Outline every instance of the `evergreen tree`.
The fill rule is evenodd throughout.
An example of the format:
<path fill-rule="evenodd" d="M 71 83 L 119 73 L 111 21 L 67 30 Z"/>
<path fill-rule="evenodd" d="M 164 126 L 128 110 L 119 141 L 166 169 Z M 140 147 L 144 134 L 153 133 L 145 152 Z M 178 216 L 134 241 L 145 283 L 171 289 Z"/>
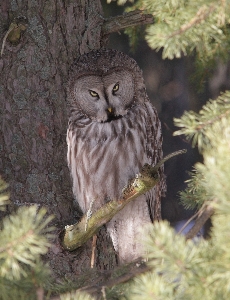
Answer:
<path fill-rule="evenodd" d="M 179 129 L 174 135 L 184 134 L 199 150 L 203 157 L 203 162 L 195 165 L 186 189 L 180 193 L 181 201 L 188 207 L 197 207 L 201 215 L 207 211 L 212 217 L 212 228 L 209 240 L 198 239 L 192 240 L 185 236 L 178 235 L 165 221 L 145 228 L 148 265 L 151 270 L 142 275 L 136 277 L 134 281 L 125 285 L 102 290 L 104 299 L 177 299 L 230 299 L 230 270 L 229 266 L 230 250 L 230 200 L 229 193 L 230 171 L 230 92 L 226 91 L 215 100 L 210 100 L 199 113 L 187 112 L 179 119 L 174 120 Z M 156 50 L 163 49 L 163 58 L 172 58 L 187 55 L 196 55 L 196 62 L 203 70 L 218 59 L 228 59 L 227 49 L 230 42 L 229 31 L 230 10 L 229 1 L 209 1 L 205 0 L 191 1 L 170 0 L 166 1 L 148 0 L 139 0 L 128 9 L 140 8 L 153 15 L 154 23 L 147 28 L 146 39 L 151 47 Z M 51 292 L 59 293 L 65 290 L 74 290 L 74 285 L 66 287 L 60 283 L 58 288 L 50 279 L 49 269 L 42 261 L 41 257 L 47 250 L 50 245 L 52 227 L 48 226 L 52 217 L 45 217 L 45 209 L 38 210 L 37 205 L 25 208 L 19 208 L 17 212 L 3 219 L 0 235 L 0 299 L 48 299 Z M 93 299 L 92 296 L 73 291 L 62 295 L 56 299 Z M 8 202 L 7 192 L 2 192 L 0 196 L 0 204 L 3 208 Z M 1 181 L 0 186 L 1 190 L 5 191 L 6 185 Z M 118 1 L 122 4 L 128 1 Z"/>

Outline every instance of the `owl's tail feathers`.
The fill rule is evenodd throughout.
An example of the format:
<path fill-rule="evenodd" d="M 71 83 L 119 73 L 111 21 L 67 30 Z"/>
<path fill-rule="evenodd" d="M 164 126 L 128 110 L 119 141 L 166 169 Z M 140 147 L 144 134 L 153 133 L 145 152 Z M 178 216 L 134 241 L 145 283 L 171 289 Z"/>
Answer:
<path fill-rule="evenodd" d="M 149 211 L 145 196 L 143 194 L 128 204 L 117 214 L 113 218 L 107 225 L 107 230 L 112 240 L 115 249 L 118 255 L 119 264 L 127 263 L 132 261 L 139 257 L 144 256 L 144 248 L 142 239 L 143 237 L 143 227 L 151 222 L 149 214 Z"/>

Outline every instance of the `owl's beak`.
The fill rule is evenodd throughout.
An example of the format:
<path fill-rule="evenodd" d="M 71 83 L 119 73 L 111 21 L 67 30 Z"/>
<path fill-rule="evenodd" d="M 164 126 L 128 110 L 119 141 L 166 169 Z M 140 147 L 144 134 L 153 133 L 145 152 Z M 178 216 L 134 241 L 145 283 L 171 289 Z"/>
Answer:
<path fill-rule="evenodd" d="M 109 113 L 112 113 L 112 108 L 110 106 L 108 109 Z"/>

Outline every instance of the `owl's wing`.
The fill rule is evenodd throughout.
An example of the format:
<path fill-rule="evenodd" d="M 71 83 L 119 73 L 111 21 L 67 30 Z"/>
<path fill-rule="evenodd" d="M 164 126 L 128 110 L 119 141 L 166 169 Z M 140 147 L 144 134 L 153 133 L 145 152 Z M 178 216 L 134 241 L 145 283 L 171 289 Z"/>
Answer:
<path fill-rule="evenodd" d="M 162 143 L 162 139 L 161 124 L 157 112 L 156 108 L 149 102 L 145 102 L 144 106 L 145 105 L 148 116 L 146 125 L 147 135 L 146 148 L 148 159 L 147 163 L 153 165 L 153 166 L 163 158 Z M 149 208 L 149 210 L 152 221 L 161 220 L 161 198 L 164 194 L 166 190 L 166 187 L 164 173 L 164 167 L 162 166 L 159 171 L 160 180 L 157 185 L 146 194 L 146 198 Z"/>

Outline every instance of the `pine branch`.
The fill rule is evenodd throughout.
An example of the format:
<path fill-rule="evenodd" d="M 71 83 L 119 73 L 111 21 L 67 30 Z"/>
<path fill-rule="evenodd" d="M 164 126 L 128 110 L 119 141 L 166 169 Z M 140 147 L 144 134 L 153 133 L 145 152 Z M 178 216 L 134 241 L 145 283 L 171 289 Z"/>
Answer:
<path fill-rule="evenodd" d="M 212 199 L 212 195 L 210 195 L 206 189 L 206 185 L 207 183 L 204 176 L 195 166 L 193 170 L 194 171 L 187 173 L 192 177 L 184 182 L 188 185 L 187 186 L 184 190 L 179 192 L 180 200 L 180 201 L 185 208 L 186 209 L 196 209 L 194 208 L 200 209 L 207 199 Z"/>
<path fill-rule="evenodd" d="M 176 155 L 182 154 L 186 152 L 186 150 L 181 150 L 171 154 L 167 156 L 163 159 L 154 167 L 149 165 L 145 165 L 139 174 L 135 178 L 131 180 L 127 187 L 124 189 L 122 198 L 119 200 L 113 200 L 109 202 L 104 205 L 92 215 L 89 220 L 87 215 L 83 216 L 79 223 L 65 227 L 64 231 L 60 234 L 60 241 L 63 247 L 67 250 L 71 251 L 81 246 L 90 238 L 94 235 L 101 226 L 105 224 L 112 219 L 115 214 L 117 213 L 126 205 L 131 201 L 141 195 L 145 193 L 156 185 L 159 180 L 158 170 L 163 163 L 168 159 Z"/>
<path fill-rule="evenodd" d="M 182 25 L 179 30 L 177 30 L 170 34 L 169 36 L 165 37 L 166 39 L 174 37 L 174 36 L 183 34 L 184 32 L 188 30 L 192 27 L 197 25 L 206 20 L 212 12 L 216 9 L 216 4 L 215 6 L 214 4 L 209 7 L 204 7 L 206 6 L 201 7 L 193 18 L 187 23 Z"/>
<path fill-rule="evenodd" d="M 38 211 L 36 206 L 32 206 L 30 207 L 20 207 L 16 213 L 4 218 L 3 223 L 3 228 L 0 233 L 0 276 L 5 277 L 10 280 L 14 279 L 18 280 L 22 277 L 26 277 L 28 267 L 35 268 L 40 256 L 46 253 L 49 246 L 48 238 L 53 236 L 49 232 L 54 229 L 47 226 L 53 217 L 51 216 L 45 219 L 46 210 L 42 209 Z"/>
<path fill-rule="evenodd" d="M 221 95 L 215 100 L 211 100 L 206 103 L 202 108 L 198 114 L 194 112 L 190 111 L 191 112 L 185 112 L 183 116 L 179 119 L 173 119 L 176 126 L 182 128 L 174 133 L 175 136 L 183 134 L 187 137 L 188 140 L 192 139 L 192 144 L 194 147 L 197 143 L 200 150 L 201 150 L 208 145 L 212 144 L 211 140 L 216 130 L 213 129 L 216 124 L 221 124 L 225 120 L 230 118 L 230 91 L 227 91 Z"/>

